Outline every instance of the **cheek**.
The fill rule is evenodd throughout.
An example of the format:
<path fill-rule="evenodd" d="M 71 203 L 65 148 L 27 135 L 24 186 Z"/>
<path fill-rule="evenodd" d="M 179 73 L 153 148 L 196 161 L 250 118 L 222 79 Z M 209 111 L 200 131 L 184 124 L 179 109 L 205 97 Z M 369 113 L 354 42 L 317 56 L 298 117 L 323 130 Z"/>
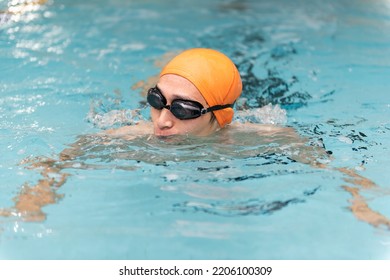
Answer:
<path fill-rule="evenodd" d="M 150 114 L 152 121 L 152 122 L 156 122 L 155 121 L 158 117 L 160 113 L 160 111 L 156 109 L 152 108 L 150 110 Z"/>
<path fill-rule="evenodd" d="M 187 133 L 189 133 L 195 135 L 203 135 L 210 127 L 210 118 L 209 118 L 205 116 L 200 118 L 188 121 L 184 124 L 182 124 L 186 126 L 183 126 Z"/>

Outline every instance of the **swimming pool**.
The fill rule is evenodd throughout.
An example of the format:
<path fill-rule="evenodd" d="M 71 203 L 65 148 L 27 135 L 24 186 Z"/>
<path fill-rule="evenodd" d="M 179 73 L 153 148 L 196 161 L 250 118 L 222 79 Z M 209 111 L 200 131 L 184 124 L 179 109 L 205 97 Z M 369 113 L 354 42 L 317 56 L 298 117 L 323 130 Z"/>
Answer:
<path fill-rule="evenodd" d="M 39 221 L 25 221 L 16 211 L 0 216 L 0 259 L 390 259 L 390 229 L 379 223 L 377 217 L 390 219 L 389 187 L 390 100 L 388 96 L 390 69 L 390 2 L 386 0 L 369 3 L 365 1 L 241 1 L 154 1 L 52 1 L 24 5 L 14 1 L 0 1 L 0 194 L 0 209 L 12 209 L 16 199 L 42 179 L 51 179 L 57 183 L 55 202 L 44 206 Z M 214 138 L 196 139 L 179 138 L 171 141 L 143 138 L 133 141 L 116 140 L 104 145 L 92 135 L 104 129 L 131 123 L 134 118 L 148 118 L 148 109 L 143 105 L 142 87 L 150 77 L 159 72 L 160 61 L 172 53 L 192 47 L 212 47 L 224 52 L 236 62 L 244 80 L 244 93 L 239 105 L 253 113 L 241 118 L 252 121 L 279 122 L 292 127 L 313 146 L 323 147 L 334 159 L 324 162 L 329 168 L 318 168 L 291 159 L 291 155 L 273 149 L 272 139 L 239 134 L 233 143 Z M 76 141 L 82 144 L 83 154 L 61 166 L 58 155 Z M 46 157 L 53 159 L 50 172 L 31 167 L 34 162 L 44 162 Z M 254 109 L 269 104 L 280 105 L 260 113 Z M 376 184 L 368 187 L 368 179 Z"/>

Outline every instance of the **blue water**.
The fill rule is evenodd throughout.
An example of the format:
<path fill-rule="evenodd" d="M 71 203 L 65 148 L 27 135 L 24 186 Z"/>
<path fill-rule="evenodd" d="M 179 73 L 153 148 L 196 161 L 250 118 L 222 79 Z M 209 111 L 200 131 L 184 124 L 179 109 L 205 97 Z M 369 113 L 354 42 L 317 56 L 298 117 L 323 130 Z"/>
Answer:
<path fill-rule="evenodd" d="M 26 185 L 32 186 L 42 179 L 41 169 L 31 168 L 29 162 L 51 157 L 59 167 L 58 155 L 83 135 L 91 135 L 83 144 L 84 155 L 62 167 L 61 172 L 69 174 L 65 183 L 55 192 L 63 196 L 55 203 L 42 208 L 46 219 L 38 222 L 27 222 L 15 211 L 9 217 L 0 217 L 0 259 L 390 259 L 390 229 L 360 220 L 351 212 L 351 194 L 344 189 L 346 177 L 336 168 L 348 168 L 376 183 L 376 188 L 361 189 L 360 193 L 372 210 L 390 219 L 389 187 L 390 102 L 388 90 L 390 85 L 390 3 L 386 1 L 267 1 L 118 1 L 50 1 L 42 5 L 31 5 L 20 13 L 6 12 L 18 8 L 3 0 L 0 4 L 0 97 L 0 209 L 12 209 Z M 92 135 L 106 128 L 118 127 L 133 121 L 122 117 L 139 109 L 138 118 L 148 118 L 148 109 L 143 107 L 142 89 L 133 86 L 159 72 L 158 61 L 168 54 L 192 47 L 212 47 L 224 52 L 238 64 L 244 83 L 242 107 L 251 110 L 271 103 L 280 106 L 287 114 L 286 126 L 292 127 L 313 146 L 320 146 L 333 155 L 327 169 L 320 169 L 291 159 L 287 154 L 267 152 L 273 144 L 265 144 L 266 139 L 243 135 L 237 138 L 242 145 L 221 141 L 217 138 L 191 139 L 169 142 L 143 138 L 133 142 L 117 140 L 105 146 Z"/>

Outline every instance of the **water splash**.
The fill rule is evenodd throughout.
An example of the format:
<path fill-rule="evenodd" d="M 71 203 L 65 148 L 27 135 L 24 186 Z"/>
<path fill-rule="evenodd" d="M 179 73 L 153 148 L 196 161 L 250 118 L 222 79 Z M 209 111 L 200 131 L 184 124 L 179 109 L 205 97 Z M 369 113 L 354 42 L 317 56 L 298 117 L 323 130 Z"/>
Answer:
<path fill-rule="evenodd" d="M 113 110 L 106 112 L 96 112 L 92 106 L 87 115 L 86 120 L 91 123 L 96 127 L 101 129 L 105 129 L 122 126 L 128 125 L 132 125 L 137 124 L 140 120 L 144 120 L 144 119 L 139 109 L 130 110 L 132 109 Z"/>
<path fill-rule="evenodd" d="M 127 104 L 122 94 L 118 89 L 112 93 L 104 94 L 104 96 L 99 99 L 92 100 L 89 111 L 86 117 L 86 121 L 92 124 L 96 127 L 100 129 L 118 128 L 118 127 L 137 124 L 140 120 L 146 120 L 148 117 L 148 113 L 145 112 L 145 106 L 139 105 L 139 107 L 134 109 L 124 109 L 131 105 Z"/>
<path fill-rule="evenodd" d="M 244 110 L 238 110 L 236 113 L 235 120 L 242 122 L 247 122 L 265 124 L 273 124 L 282 125 L 286 124 L 287 120 L 287 114 L 286 110 L 280 108 L 279 104 L 275 105 L 269 104 L 260 108 Z"/>

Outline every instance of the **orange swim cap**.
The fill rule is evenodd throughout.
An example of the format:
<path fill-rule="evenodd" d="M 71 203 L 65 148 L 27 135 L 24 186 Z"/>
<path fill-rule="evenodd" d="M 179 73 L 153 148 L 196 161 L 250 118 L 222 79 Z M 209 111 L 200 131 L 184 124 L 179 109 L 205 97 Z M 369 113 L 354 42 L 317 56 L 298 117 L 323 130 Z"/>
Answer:
<path fill-rule="evenodd" d="M 233 104 L 240 95 L 242 90 L 242 84 L 239 72 L 233 62 L 225 55 L 215 50 L 203 48 L 197 48 L 184 51 L 175 57 L 165 66 L 160 74 L 160 77 L 166 74 L 176 74 L 190 81 L 200 92 L 210 107 L 217 105 Z M 232 121 L 234 113 L 233 108 L 227 108 L 213 112 L 221 128 Z"/>

